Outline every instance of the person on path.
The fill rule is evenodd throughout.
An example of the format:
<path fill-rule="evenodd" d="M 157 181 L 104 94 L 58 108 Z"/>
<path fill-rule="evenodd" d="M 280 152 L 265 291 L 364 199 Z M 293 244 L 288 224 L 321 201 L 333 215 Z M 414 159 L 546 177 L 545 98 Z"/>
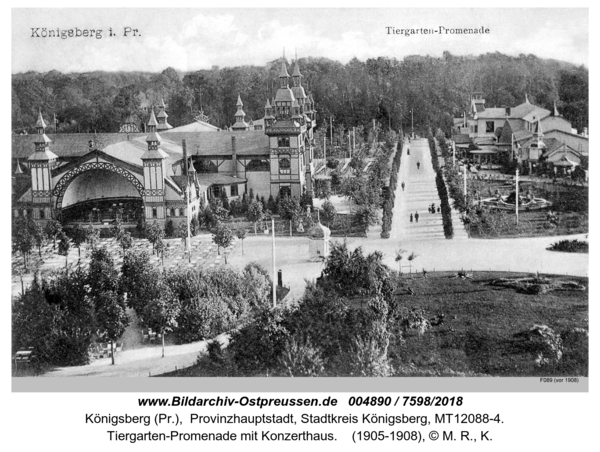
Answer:
<path fill-rule="evenodd" d="M 441 207 L 438 206 L 437 211 L 437 213 L 440 213 L 441 211 Z"/>
<path fill-rule="evenodd" d="M 417 168 L 420 169 L 420 162 L 417 162 Z"/>
<path fill-rule="evenodd" d="M 418 223 L 419 217 L 419 215 L 417 211 L 415 214 L 415 219 L 416 223 Z"/>
<path fill-rule="evenodd" d="M 405 188 L 405 184 L 404 181 L 401 183 L 402 190 L 403 192 Z"/>
<path fill-rule="evenodd" d="M 410 148 L 407 148 L 407 155 L 410 155 Z"/>
<path fill-rule="evenodd" d="M 410 217 L 410 221 L 412 224 L 413 220 L 413 215 L 411 212 Z"/>

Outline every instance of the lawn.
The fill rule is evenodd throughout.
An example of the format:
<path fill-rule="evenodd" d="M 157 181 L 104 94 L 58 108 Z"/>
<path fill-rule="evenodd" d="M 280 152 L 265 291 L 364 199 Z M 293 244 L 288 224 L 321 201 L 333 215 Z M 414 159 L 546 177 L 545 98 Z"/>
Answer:
<path fill-rule="evenodd" d="M 527 276 L 504 273 L 475 272 L 473 279 L 464 279 L 441 273 L 426 278 L 405 279 L 407 287 L 398 296 L 398 301 L 408 309 L 423 309 L 429 319 L 444 313 L 444 322 L 420 335 L 410 329 L 405 337 L 405 344 L 391 352 L 403 364 L 414 364 L 421 374 L 451 375 L 455 372 L 471 375 L 512 376 L 551 375 L 588 375 L 587 352 L 587 334 L 584 340 L 574 338 L 573 333 L 574 328 L 588 329 L 588 307 L 587 278 L 565 277 L 549 277 L 552 283 L 571 281 L 579 283 L 585 290 L 570 289 L 537 294 L 522 293 L 512 288 L 501 287 L 489 284 L 494 280 Z M 535 324 L 548 326 L 561 336 L 563 344 L 563 356 L 557 363 L 539 367 L 535 362 L 538 350 L 534 341 L 530 341 L 514 335 L 527 331 Z"/>
<path fill-rule="evenodd" d="M 564 376 L 588 376 L 588 278 L 560 276 L 536 276 L 503 272 L 476 272 L 469 278 L 459 278 L 454 274 L 441 272 L 422 277 L 404 277 L 396 295 L 405 319 L 412 312 L 422 312 L 432 325 L 420 333 L 418 329 L 396 325 L 402 332 L 404 340 L 389 346 L 388 355 L 396 376 L 493 376 L 514 377 L 559 375 Z M 528 333 L 534 325 L 544 325 L 550 328 L 563 353 L 556 361 L 537 335 Z M 209 368 L 204 364 L 173 372 L 168 376 L 220 376 Z M 351 301 L 356 309 L 365 309 L 366 305 L 358 298 Z M 549 362 L 536 364 L 540 351 Z M 520 289 L 511 288 L 515 280 L 519 280 Z M 543 328 L 538 328 L 536 332 L 548 332 Z"/>

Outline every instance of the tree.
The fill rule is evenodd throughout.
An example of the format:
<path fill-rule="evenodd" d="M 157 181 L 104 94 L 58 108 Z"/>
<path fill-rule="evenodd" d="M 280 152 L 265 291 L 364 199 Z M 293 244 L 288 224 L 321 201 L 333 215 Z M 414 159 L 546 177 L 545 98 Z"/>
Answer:
<path fill-rule="evenodd" d="M 58 253 L 65 256 L 65 268 L 67 268 L 68 264 L 68 254 L 70 250 L 71 246 L 70 241 L 68 237 L 63 230 L 58 234 L 59 244 L 58 249 Z"/>
<path fill-rule="evenodd" d="M 133 246 L 133 240 L 130 232 L 129 231 L 125 231 L 121 236 L 119 240 L 119 243 L 123 250 L 123 252 Z"/>
<path fill-rule="evenodd" d="M 42 258 L 41 249 L 45 242 L 47 237 L 44 228 L 37 222 L 30 219 L 27 225 L 30 231 L 33 241 L 38 248 L 38 252 L 40 257 Z"/>
<path fill-rule="evenodd" d="M 401 271 L 402 265 L 401 267 L 401 262 L 404 256 L 402 255 L 407 252 L 405 251 L 407 250 L 401 249 L 399 248 L 396 252 L 395 257 L 395 261 L 398 262 L 399 267 L 399 271 L 400 277 L 402 274 L 402 269 Z"/>
<path fill-rule="evenodd" d="M 130 250 L 125 253 L 119 281 L 119 293 L 127 293 L 127 305 L 136 311 L 137 316 L 141 316 L 148 301 L 158 296 L 162 279 L 161 274 L 150 262 L 150 257 L 148 253 L 144 251 L 140 252 Z"/>
<path fill-rule="evenodd" d="M 27 271 L 27 264 L 29 255 L 35 244 L 35 239 L 27 225 L 26 221 L 18 219 L 20 220 L 13 221 L 12 242 L 13 251 L 22 253 L 25 271 Z"/>
<path fill-rule="evenodd" d="M 367 204 L 369 205 L 360 205 L 354 210 L 353 215 L 354 221 L 359 224 L 361 228 L 364 232 L 366 237 L 369 227 L 375 225 L 377 222 L 377 215 L 375 209 L 373 205 Z"/>
<path fill-rule="evenodd" d="M 217 245 L 218 249 L 218 253 L 220 256 L 220 247 L 226 248 L 232 243 L 233 239 L 233 234 L 230 228 L 226 225 L 219 223 L 215 232 L 212 237 L 213 242 Z M 227 255 L 225 252 L 225 263 L 227 263 Z"/>
<path fill-rule="evenodd" d="M 164 231 L 162 227 L 154 220 L 150 225 L 147 226 L 146 231 L 146 236 L 148 240 L 149 240 L 153 247 L 153 255 L 156 249 L 156 245 L 164 236 Z"/>
<path fill-rule="evenodd" d="M 297 217 L 301 215 L 302 211 L 301 207 L 297 199 L 286 196 L 281 199 L 278 205 L 278 212 L 281 218 L 289 221 L 290 227 L 290 236 L 292 236 L 292 222 L 297 219 Z"/>
<path fill-rule="evenodd" d="M 90 293 L 94 296 L 98 296 L 103 292 L 117 292 L 119 287 L 119 274 L 115 266 L 115 262 L 107 248 L 97 248 L 92 251 L 90 261 L 88 273 L 88 284 L 90 289 Z"/>
<path fill-rule="evenodd" d="M 120 240 L 125 231 L 123 227 L 122 222 L 119 218 L 117 218 L 114 223 L 114 224 L 111 229 L 112 236 L 114 237 L 115 241 L 120 242 Z"/>
<path fill-rule="evenodd" d="M 45 232 L 47 236 L 52 238 L 53 240 L 53 249 L 56 249 L 56 240 L 58 235 L 62 230 L 62 224 L 56 220 L 52 220 L 47 221 L 45 228 Z"/>
<path fill-rule="evenodd" d="M 100 240 L 100 232 L 99 230 L 94 228 L 94 226 L 90 224 L 87 228 L 86 231 L 86 242 L 88 245 L 92 250 L 96 248 Z"/>
<path fill-rule="evenodd" d="M 173 236 L 175 232 L 173 222 L 171 219 L 168 219 L 165 226 L 165 235 L 168 237 L 173 237 Z"/>
<path fill-rule="evenodd" d="M 96 318 L 102 336 L 110 341 L 111 349 L 111 356 L 112 364 L 115 365 L 114 348 L 114 342 L 122 336 L 130 322 L 129 318 L 126 312 L 126 308 L 123 296 L 113 291 L 103 291 L 95 299 Z"/>
<path fill-rule="evenodd" d="M 190 232 L 192 236 L 196 236 L 199 233 L 200 229 L 200 224 L 197 215 L 193 215 L 191 220 L 190 223 Z"/>
<path fill-rule="evenodd" d="M 78 248 L 78 255 L 80 260 L 81 254 L 81 246 L 85 243 L 87 238 L 87 234 L 84 228 L 77 222 L 70 230 L 71 239 L 73 243 L 74 247 Z"/>
<path fill-rule="evenodd" d="M 407 258 L 408 262 L 409 260 L 410 269 L 412 272 L 412 262 L 419 256 L 416 253 L 412 252 L 411 253 Z"/>
<path fill-rule="evenodd" d="M 171 331 L 178 326 L 177 319 L 180 312 L 180 305 L 178 299 L 173 295 L 168 286 L 161 284 L 160 291 L 160 295 L 150 300 L 144 309 L 143 320 L 145 325 L 161 334 L 162 344 L 162 356 L 164 359 L 165 334 Z"/>
<path fill-rule="evenodd" d="M 244 254 L 243 242 L 247 235 L 247 230 L 244 228 L 239 228 L 236 230 L 236 234 L 237 238 L 241 240 L 242 254 L 243 256 Z"/>
<path fill-rule="evenodd" d="M 256 236 L 256 232 L 257 234 L 256 227 L 257 223 L 262 220 L 264 216 L 263 211 L 262 204 L 253 200 L 248 207 L 246 215 L 247 219 L 254 224 L 254 231 Z"/>
<path fill-rule="evenodd" d="M 330 223 L 334 221 L 337 214 L 336 208 L 335 207 L 329 200 L 325 201 L 321 207 L 321 215 L 322 219 L 326 222 L 328 227 L 330 226 Z"/>

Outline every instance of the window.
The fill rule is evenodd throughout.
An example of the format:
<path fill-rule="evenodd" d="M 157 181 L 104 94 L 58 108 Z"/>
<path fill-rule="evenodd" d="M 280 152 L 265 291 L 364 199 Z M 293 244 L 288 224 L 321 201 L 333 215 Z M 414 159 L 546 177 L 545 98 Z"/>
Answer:
<path fill-rule="evenodd" d="M 278 137 L 278 147 L 280 148 L 285 147 L 289 147 L 290 145 L 290 138 L 288 137 Z"/>
<path fill-rule="evenodd" d="M 238 196 L 238 186 L 237 184 L 233 184 L 232 186 L 231 184 L 231 196 Z"/>
<path fill-rule="evenodd" d="M 174 216 L 178 216 L 176 217 L 180 216 L 180 210 L 181 209 L 178 208 L 174 209 Z"/>
<path fill-rule="evenodd" d="M 280 186 L 279 193 L 280 198 L 291 197 L 291 187 L 289 186 Z"/>
<path fill-rule="evenodd" d="M 279 170 L 280 174 L 290 174 L 291 172 L 291 164 L 289 155 L 281 155 L 279 158 Z"/>
<path fill-rule="evenodd" d="M 268 172 L 270 171 L 270 164 L 269 160 L 265 159 L 252 159 L 246 166 L 246 171 L 249 172 L 263 171 Z"/>
<path fill-rule="evenodd" d="M 156 218 L 158 217 L 157 213 L 157 209 L 156 207 L 152 207 L 152 218 Z"/>
<path fill-rule="evenodd" d="M 474 133 L 477 134 L 478 134 L 478 126 L 477 124 L 473 126 L 474 128 Z"/>
<path fill-rule="evenodd" d="M 486 121 L 486 133 L 494 133 L 494 121 Z"/>
<path fill-rule="evenodd" d="M 45 213 L 44 209 L 40 209 L 39 214 L 39 218 L 41 219 L 45 219 Z"/>

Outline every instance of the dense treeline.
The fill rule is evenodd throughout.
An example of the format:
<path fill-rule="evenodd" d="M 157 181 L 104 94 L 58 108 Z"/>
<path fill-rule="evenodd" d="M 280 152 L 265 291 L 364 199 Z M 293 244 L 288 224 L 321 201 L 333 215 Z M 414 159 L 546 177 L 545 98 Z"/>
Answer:
<path fill-rule="evenodd" d="M 524 102 L 526 92 L 531 101 L 551 110 L 554 100 L 563 115 L 578 129 L 588 126 L 588 69 L 553 60 L 544 60 L 531 55 L 509 56 L 499 53 L 462 57 L 445 52 L 441 58 L 426 56 L 410 56 L 400 60 L 384 57 L 360 61 L 356 58 L 345 64 L 324 58 L 303 58 L 299 60 L 305 88 L 314 95 L 320 125 L 326 130 L 331 114 L 335 117 L 333 128 L 350 127 L 369 123 L 373 118 L 394 129 L 410 127 L 413 109 L 415 128 L 424 130 L 431 125 L 441 126 L 445 132 L 449 131 L 453 117 L 461 116 L 468 105 L 470 92 L 483 91 L 488 106 L 513 106 Z M 201 109 L 209 116 L 212 124 L 225 128 L 233 123 L 237 96 L 241 94 L 247 119 L 263 117 L 266 97 L 273 97 L 278 87 L 279 59 L 261 66 L 246 66 L 210 69 L 184 73 L 168 68 L 159 74 L 147 73 L 98 72 L 63 74 L 57 71 L 20 73 L 12 76 L 12 128 L 14 132 L 33 131 L 39 107 L 53 129 L 54 114 L 57 119 L 57 130 L 64 133 L 81 131 L 116 132 L 124 118 L 130 114 L 135 115 L 139 123 L 147 119 L 148 109 L 165 99 L 171 125 L 178 126 L 191 122 Z"/>

